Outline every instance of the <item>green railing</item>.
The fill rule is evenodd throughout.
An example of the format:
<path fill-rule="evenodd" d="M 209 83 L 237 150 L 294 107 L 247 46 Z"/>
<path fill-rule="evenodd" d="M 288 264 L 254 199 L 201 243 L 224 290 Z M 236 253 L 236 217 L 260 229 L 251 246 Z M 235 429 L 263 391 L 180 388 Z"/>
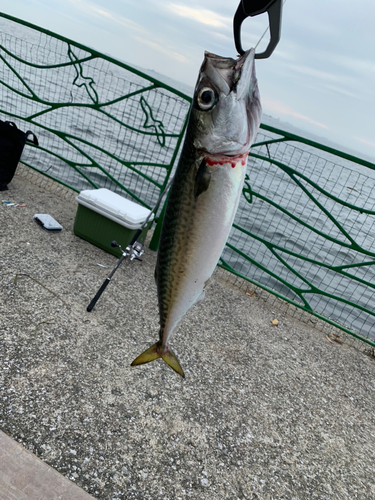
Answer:
<path fill-rule="evenodd" d="M 255 143 L 251 149 L 248 170 L 239 209 L 227 246 L 222 256 L 220 266 L 286 300 L 298 307 L 375 346 L 375 195 L 375 164 L 290 133 L 262 124 Z"/>
<path fill-rule="evenodd" d="M 32 130 L 39 138 L 39 147 L 26 146 L 22 159 L 23 163 L 76 190 L 105 187 L 134 200 L 148 207 L 153 206 L 168 181 L 185 129 L 189 107 L 189 102 L 184 94 L 133 68 L 65 38 L 4 14 L 0 14 L 0 116 L 4 120 L 14 121 L 19 128 Z"/>
<path fill-rule="evenodd" d="M 265 289 L 304 310 L 375 346 L 375 244 L 374 164 L 281 130 L 263 124 L 250 153 L 248 172 L 240 205 L 230 237 L 220 262 L 221 267 Z M 166 184 L 175 163 L 184 131 L 191 99 L 182 93 L 128 66 L 72 41 L 0 13 L 0 118 L 15 121 L 20 128 L 32 130 L 39 137 L 40 147 L 27 146 L 22 157 L 23 163 L 78 191 L 86 188 L 106 187 L 149 207 L 153 205 Z M 156 249 L 161 216 L 152 239 Z"/>

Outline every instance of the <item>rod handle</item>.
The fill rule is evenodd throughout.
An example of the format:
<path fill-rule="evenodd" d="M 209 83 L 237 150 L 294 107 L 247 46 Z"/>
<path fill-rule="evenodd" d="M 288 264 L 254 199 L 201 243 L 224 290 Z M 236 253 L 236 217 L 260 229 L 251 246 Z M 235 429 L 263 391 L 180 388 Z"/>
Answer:
<path fill-rule="evenodd" d="M 108 279 L 107 277 L 98 291 L 95 296 L 90 303 L 87 308 L 87 312 L 91 312 L 95 305 L 109 283 L 110 281 L 109 277 Z"/>

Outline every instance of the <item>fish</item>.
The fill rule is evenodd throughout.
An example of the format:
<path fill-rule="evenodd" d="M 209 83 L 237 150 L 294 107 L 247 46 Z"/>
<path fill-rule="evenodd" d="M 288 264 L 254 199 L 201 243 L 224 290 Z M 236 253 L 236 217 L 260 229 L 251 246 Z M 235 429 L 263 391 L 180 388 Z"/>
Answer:
<path fill-rule="evenodd" d="M 262 112 L 258 85 L 255 71 L 254 48 L 235 59 L 224 57 L 206 52 L 199 73 L 190 110 L 185 138 L 180 157 L 168 196 L 161 233 L 155 273 L 158 297 L 160 323 L 159 340 L 134 360 L 130 366 L 137 366 L 161 358 L 178 374 L 185 378 L 184 372 L 176 355 L 169 346 L 171 335 L 188 310 L 205 297 L 205 287 L 215 268 L 228 238 L 240 199 L 245 177 L 248 154 L 259 128 Z"/>

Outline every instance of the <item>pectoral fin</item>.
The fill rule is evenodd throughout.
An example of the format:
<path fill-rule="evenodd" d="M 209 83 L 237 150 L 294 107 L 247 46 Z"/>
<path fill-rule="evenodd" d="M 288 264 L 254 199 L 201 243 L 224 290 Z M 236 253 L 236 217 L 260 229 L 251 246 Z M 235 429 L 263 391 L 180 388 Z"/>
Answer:
<path fill-rule="evenodd" d="M 198 198 L 198 196 L 208 189 L 211 179 L 211 174 L 208 169 L 207 166 L 205 159 L 203 159 L 200 165 L 196 175 L 195 180 L 194 192 L 195 198 Z"/>

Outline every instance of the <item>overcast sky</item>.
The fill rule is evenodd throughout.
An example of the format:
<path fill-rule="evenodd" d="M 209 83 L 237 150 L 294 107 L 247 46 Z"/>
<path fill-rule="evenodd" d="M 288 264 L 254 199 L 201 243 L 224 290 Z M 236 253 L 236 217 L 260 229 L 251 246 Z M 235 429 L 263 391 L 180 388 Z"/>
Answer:
<path fill-rule="evenodd" d="M 284 6 L 281 41 L 271 58 L 257 61 L 257 72 L 264 112 L 285 122 L 375 158 L 375 0 L 287 0 Z M 231 23 L 240 0 L 1 0 L 2 11 L 63 35 L 126 62 L 157 71 L 194 87 L 205 49 L 227 57 L 236 57 Z M 245 49 L 255 46 L 267 25 L 267 15 L 245 20 L 242 30 L 242 44 Z M 266 35 L 263 47 L 269 42 Z"/>

